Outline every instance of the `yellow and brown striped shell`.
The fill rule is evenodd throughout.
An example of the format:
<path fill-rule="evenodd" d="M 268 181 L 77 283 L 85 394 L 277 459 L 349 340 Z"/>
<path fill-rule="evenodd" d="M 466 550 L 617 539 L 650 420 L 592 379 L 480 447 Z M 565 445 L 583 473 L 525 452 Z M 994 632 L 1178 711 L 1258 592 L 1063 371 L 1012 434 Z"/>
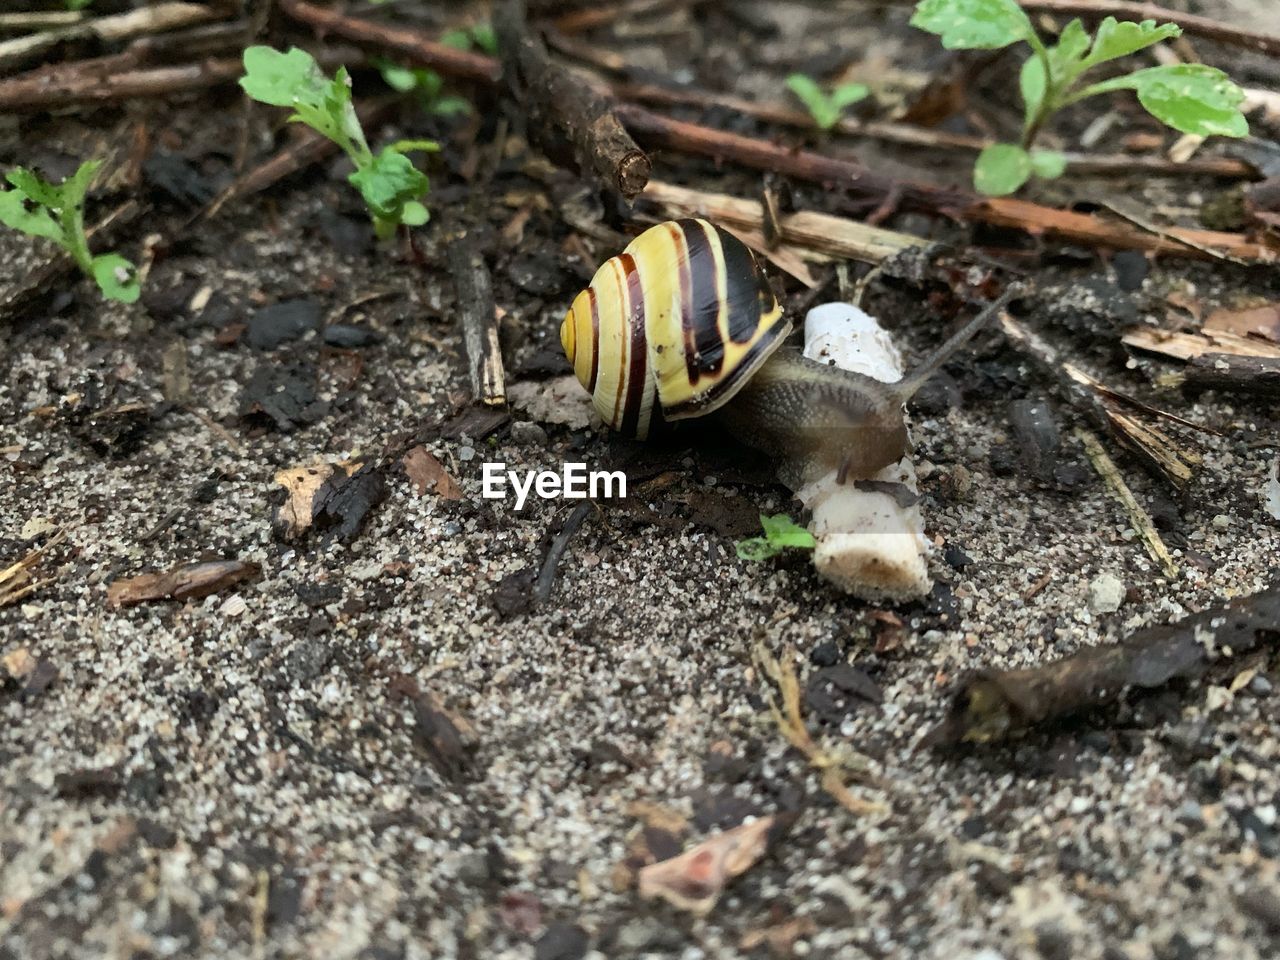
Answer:
<path fill-rule="evenodd" d="M 603 263 L 587 288 L 578 294 L 560 327 L 564 351 L 604 422 L 619 432 L 643 439 L 659 421 L 701 416 L 727 403 L 785 338 L 791 327 L 749 249 L 734 236 L 699 218 L 659 223 L 636 237 L 620 254 Z"/>

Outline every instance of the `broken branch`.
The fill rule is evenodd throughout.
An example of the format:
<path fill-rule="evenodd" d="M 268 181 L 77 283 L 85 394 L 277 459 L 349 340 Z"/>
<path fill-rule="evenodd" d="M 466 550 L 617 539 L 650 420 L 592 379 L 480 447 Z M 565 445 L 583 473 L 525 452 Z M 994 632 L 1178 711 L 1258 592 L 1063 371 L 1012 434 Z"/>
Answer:
<path fill-rule="evenodd" d="M 1084 649 L 1071 656 L 1039 666 L 1003 671 L 981 670 L 961 680 L 944 721 L 921 740 L 920 747 L 999 740 L 1048 721 L 1109 704 L 1121 698 L 1130 688 L 1152 689 L 1174 680 L 1200 678 L 1216 664 L 1237 659 L 1265 643 L 1280 641 L 1280 586 L 1274 585 L 1259 593 L 1227 602 L 1177 622 L 1139 630 L 1117 644 Z"/>
<path fill-rule="evenodd" d="M 567 139 L 580 171 L 593 171 L 604 186 L 630 201 L 643 189 L 651 170 L 651 163 L 616 116 L 612 99 L 589 80 L 552 61 L 541 39 L 534 36 L 527 25 L 523 0 L 507 0 L 496 26 L 508 85 L 527 110 L 530 136 L 550 155 L 562 154 Z"/>

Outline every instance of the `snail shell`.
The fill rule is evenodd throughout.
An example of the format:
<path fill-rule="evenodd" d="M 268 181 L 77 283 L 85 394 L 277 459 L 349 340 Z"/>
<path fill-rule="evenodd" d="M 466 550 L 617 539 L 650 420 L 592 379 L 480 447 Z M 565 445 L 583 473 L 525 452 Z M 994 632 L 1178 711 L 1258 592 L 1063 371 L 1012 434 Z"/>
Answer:
<path fill-rule="evenodd" d="M 785 339 L 791 328 L 751 251 L 735 237 L 701 218 L 662 222 L 637 236 L 620 254 L 603 263 L 587 288 L 577 295 L 561 326 L 561 343 L 579 381 L 587 389 L 602 420 L 618 432 L 643 439 L 662 422 L 704 415 L 719 409 L 736 394 Z"/>

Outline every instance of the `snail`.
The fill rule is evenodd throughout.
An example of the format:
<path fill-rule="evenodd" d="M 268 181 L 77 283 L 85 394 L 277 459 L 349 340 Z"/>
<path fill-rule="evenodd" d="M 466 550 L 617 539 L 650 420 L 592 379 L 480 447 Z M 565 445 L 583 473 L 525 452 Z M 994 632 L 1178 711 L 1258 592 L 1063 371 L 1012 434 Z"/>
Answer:
<path fill-rule="evenodd" d="M 785 342 L 792 328 L 750 250 L 731 234 L 700 218 L 659 223 L 640 234 L 619 254 L 605 262 L 571 304 L 560 330 L 563 349 L 604 423 L 620 433 L 642 439 L 673 421 L 714 415 L 737 439 L 782 461 L 783 479 L 795 486 L 806 477 L 836 470 L 839 480 L 867 478 L 900 459 L 910 450 L 903 404 L 1010 299 L 1009 292 L 963 326 L 913 372 L 893 384 L 810 360 Z"/>

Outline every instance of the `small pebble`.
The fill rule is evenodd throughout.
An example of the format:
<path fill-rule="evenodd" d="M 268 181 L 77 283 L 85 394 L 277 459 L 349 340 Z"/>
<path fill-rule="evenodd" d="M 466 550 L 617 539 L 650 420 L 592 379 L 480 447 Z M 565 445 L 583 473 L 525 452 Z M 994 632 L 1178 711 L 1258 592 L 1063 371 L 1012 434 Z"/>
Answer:
<path fill-rule="evenodd" d="M 1213 527 L 1217 530 L 1228 530 L 1231 524 L 1231 520 L 1229 516 L 1224 514 L 1218 514 L 1213 517 L 1211 522 Z"/>
<path fill-rule="evenodd" d="M 463 445 L 458 452 L 458 459 L 463 462 L 468 462 L 474 459 L 476 453 L 475 448 L 469 445 Z"/>
<path fill-rule="evenodd" d="M 1125 597 L 1125 587 L 1123 582 L 1112 574 L 1104 573 L 1094 578 L 1088 586 L 1088 608 L 1095 613 L 1109 613 L 1117 611 L 1120 607 Z"/>
<path fill-rule="evenodd" d="M 548 436 L 542 427 L 534 423 L 526 421 L 516 421 L 511 424 L 510 435 L 512 441 L 523 446 L 538 447 L 545 447 L 548 442 Z"/>

